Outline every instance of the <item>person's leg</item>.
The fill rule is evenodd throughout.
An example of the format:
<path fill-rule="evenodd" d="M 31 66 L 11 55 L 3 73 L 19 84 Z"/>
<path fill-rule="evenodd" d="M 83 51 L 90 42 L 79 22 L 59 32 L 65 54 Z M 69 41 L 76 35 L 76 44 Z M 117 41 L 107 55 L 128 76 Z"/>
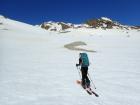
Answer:
<path fill-rule="evenodd" d="M 85 79 L 87 87 L 91 86 L 90 85 L 90 81 L 87 75 L 88 75 L 88 67 L 85 67 Z"/>
<path fill-rule="evenodd" d="M 84 67 L 81 68 L 82 78 L 82 85 L 85 86 L 86 74 Z"/>

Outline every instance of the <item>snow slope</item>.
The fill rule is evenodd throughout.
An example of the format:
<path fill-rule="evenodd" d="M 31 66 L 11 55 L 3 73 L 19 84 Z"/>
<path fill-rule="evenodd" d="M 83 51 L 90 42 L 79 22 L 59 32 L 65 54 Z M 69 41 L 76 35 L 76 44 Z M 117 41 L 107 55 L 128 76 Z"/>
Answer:
<path fill-rule="evenodd" d="M 0 105 L 139 105 L 140 101 L 140 69 L 140 32 L 133 30 L 121 30 L 113 29 L 109 30 L 95 29 L 87 29 L 83 28 L 77 29 L 70 29 L 71 32 L 67 33 L 61 33 L 46 31 L 40 28 L 23 23 L 0 17 L 0 83 Z M 96 53 L 86 52 L 88 53 L 91 64 L 89 68 L 89 73 L 95 84 L 97 88 L 95 91 L 100 95 L 100 97 L 90 96 L 75 82 L 79 77 L 77 69 L 75 65 L 78 61 L 78 53 L 81 51 L 75 51 L 64 48 L 64 45 L 79 41 L 85 42 L 88 46 L 79 46 L 80 48 L 91 49 L 97 52 Z"/>

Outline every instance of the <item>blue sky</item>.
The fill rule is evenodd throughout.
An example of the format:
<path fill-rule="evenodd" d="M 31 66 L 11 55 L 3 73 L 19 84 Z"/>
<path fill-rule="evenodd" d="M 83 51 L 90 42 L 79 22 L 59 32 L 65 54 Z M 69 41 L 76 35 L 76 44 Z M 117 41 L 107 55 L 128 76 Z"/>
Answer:
<path fill-rule="evenodd" d="M 13 19 L 16 20 L 31 24 L 40 24 L 45 21 L 51 21 L 49 20 L 56 21 L 61 21 L 75 23 L 82 23 L 89 19 L 96 18 L 104 17 L 108 17 L 112 19 L 113 20 L 118 21 L 123 24 L 134 25 L 140 25 L 140 0 L 0 0 L 0 14 Z"/>

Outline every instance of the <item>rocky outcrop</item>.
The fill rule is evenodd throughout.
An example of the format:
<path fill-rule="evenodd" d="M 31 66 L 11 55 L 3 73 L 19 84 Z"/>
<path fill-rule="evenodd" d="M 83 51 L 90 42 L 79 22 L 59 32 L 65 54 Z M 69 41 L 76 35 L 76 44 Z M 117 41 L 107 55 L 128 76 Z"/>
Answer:
<path fill-rule="evenodd" d="M 62 22 L 59 22 L 58 25 L 61 25 L 63 31 L 64 30 L 72 27 L 74 25 L 69 25 Z"/>
<path fill-rule="evenodd" d="M 54 31 L 62 31 L 73 27 L 73 25 L 69 23 L 68 24 L 63 22 L 54 22 L 50 21 L 48 22 L 43 22 L 45 23 L 41 24 L 41 28 L 43 28 L 47 30 Z"/>
<path fill-rule="evenodd" d="M 74 42 L 64 45 L 64 47 L 70 50 L 81 51 L 92 52 L 96 52 L 96 51 L 83 48 L 79 48 L 79 46 L 84 46 L 82 45 L 86 46 L 87 44 L 85 42 L 79 41 L 75 41 L 77 42 Z"/>
<path fill-rule="evenodd" d="M 111 20 L 111 19 L 103 17 L 100 19 L 91 19 L 87 21 L 86 20 L 86 24 L 87 24 L 92 27 L 95 28 L 100 28 L 98 27 L 110 29 L 114 27 L 112 26 L 119 26 L 119 23 L 116 22 Z"/>

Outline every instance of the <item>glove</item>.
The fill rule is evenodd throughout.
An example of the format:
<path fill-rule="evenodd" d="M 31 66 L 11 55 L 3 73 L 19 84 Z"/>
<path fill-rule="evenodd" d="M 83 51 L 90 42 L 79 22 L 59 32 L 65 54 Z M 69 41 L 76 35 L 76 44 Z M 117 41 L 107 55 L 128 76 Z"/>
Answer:
<path fill-rule="evenodd" d="M 80 66 L 78 65 L 80 64 L 76 64 L 76 67 Z"/>

